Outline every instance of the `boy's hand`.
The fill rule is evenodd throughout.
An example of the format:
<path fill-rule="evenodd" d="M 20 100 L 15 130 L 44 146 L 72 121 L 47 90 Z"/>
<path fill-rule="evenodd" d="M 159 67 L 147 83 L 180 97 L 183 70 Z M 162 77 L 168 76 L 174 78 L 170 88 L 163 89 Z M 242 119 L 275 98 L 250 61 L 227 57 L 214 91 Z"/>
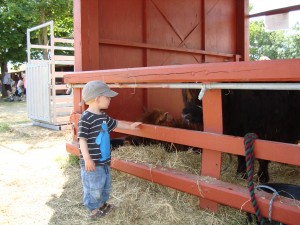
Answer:
<path fill-rule="evenodd" d="M 94 161 L 90 158 L 86 160 L 85 161 L 85 170 L 88 171 L 95 171 L 96 169 Z"/>
<path fill-rule="evenodd" d="M 130 125 L 131 129 L 139 129 L 138 126 L 139 126 L 143 123 L 141 122 L 135 122 L 131 124 Z"/>

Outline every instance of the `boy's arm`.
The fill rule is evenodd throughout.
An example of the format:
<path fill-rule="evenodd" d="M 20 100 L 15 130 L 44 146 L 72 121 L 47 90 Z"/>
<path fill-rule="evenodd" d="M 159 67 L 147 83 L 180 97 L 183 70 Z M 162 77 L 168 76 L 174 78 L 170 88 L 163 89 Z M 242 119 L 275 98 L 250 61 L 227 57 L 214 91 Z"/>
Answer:
<path fill-rule="evenodd" d="M 138 129 L 138 125 L 139 126 L 143 123 L 139 122 L 135 122 L 130 124 L 122 122 L 123 121 L 118 121 L 117 126 L 117 128 L 122 129 Z"/>
<path fill-rule="evenodd" d="M 82 138 L 79 138 L 80 149 L 84 160 L 85 162 L 85 167 L 86 171 L 95 171 L 96 167 L 95 169 L 95 164 L 91 157 L 90 156 L 88 151 L 88 147 L 86 139 Z"/>

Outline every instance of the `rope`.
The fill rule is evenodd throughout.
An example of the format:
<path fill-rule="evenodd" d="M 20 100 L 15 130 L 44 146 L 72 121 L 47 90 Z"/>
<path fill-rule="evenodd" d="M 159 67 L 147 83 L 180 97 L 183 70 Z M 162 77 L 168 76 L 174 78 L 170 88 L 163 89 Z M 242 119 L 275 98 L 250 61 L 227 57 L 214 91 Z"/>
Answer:
<path fill-rule="evenodd" d="M 247 179 L 248 184 L 248 188 L 250 195 L 252 205 L 255 211 L 255 213 L 261 225 L 264 225 L 265 222 L 264 219 L 261 214 L 259 207 L 258 207 L 255 195 L 255 191 L 253 179 L 254 173 L 254 151 L 253 153 L 254 146 L 254 142 L 257 137 L 257 135 L 253 133 L 249 133 L 244 136 L 245 155 L 246 157 L 246 166 L 248 178 Z"/>
<path fill-rule="evenodd" d="M 272 197 L 269 203 L 269 213 L 268 218 L 271 223 L 272 219 L 272 207 L 274 199 L 278 196 L 279 196 L 279 193 L 273 188 L 266 185 L 260 185 L 256 186 L 256 190 L 257 189 L 265 188 L 271 190 L 273 193 Z"/>

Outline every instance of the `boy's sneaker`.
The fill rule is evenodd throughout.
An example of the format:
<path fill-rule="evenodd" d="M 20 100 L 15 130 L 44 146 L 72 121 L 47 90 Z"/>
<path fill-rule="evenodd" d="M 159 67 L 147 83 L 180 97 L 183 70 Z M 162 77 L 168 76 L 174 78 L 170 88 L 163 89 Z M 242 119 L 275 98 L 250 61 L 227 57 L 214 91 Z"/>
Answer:
<path fill-rule="evenodd" d="M 91 219 L 94 220 L 101 217 L 103 217 L 107 214 L 103 211 L 105 210 L 101 210 L 100 208 L 98 209 L 93 210 L 90 216 Z"/>
<path fill-rule="evenodd" d="M 115 207 L 115 205 L 106 203 L 104 204 L 104 208 L 103 211 L 105 212 L 105 216 L 106 215 L 112 211 Z"/>
<path fill-rule="evenodd" d="M 109 213 L 114 207 L 115 209 L 114 205 L 106 203 L 104 205 L 97 209 L 93 210 L 90 216 L 90 218 L 94 220 L 98 218 L 103 217 Z"/>

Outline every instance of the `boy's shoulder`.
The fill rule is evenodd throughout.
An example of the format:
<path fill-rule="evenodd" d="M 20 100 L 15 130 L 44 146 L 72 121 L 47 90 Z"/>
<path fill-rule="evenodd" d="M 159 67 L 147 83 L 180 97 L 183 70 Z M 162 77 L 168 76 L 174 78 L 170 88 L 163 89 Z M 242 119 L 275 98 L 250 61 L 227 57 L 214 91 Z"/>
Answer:
<path fill-rule="evenodd" d="M 101 114 L 96 114 L 91 112 L 87 110 L 82 113 L 81 120 L 92 121 L 96 119 L 105 119 L 107 118 L 107 114 L 104 112 L 99 113 Z"/>

